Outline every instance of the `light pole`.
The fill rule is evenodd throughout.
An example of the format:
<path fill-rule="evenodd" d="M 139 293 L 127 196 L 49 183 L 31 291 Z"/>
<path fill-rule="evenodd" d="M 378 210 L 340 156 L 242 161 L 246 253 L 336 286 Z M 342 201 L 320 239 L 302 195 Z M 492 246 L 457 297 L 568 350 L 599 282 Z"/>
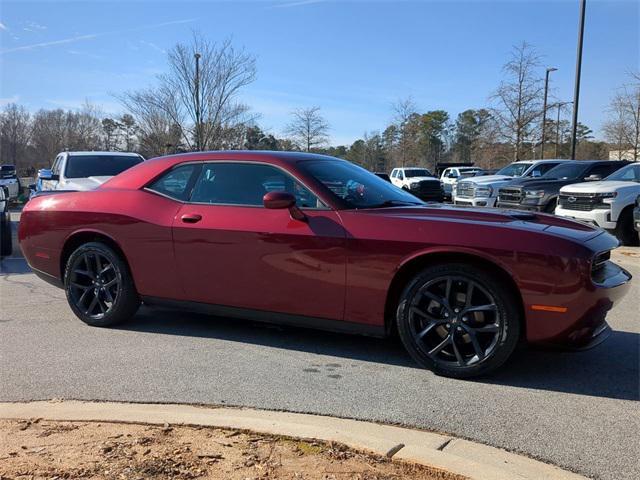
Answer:
<path fill-rule="evenodd" d="M 574 94 L 573 108 L 572 131 L 571 160 L 575 160 L 576 156 L 577 130 L 578 116 L 579 98 L 581 74 L 583 43 L 583 39 L 585 19 L 586 0 L 580 0 L 580 13 L 577 50 L 576 68 Z"/>
<path fill-rule="evenodd" d="M 546 122 L 547 104 L 548 94 L 549 78 L 549 74 L 554 71 L 557 71 L 557 68 L 553 67 L 546 68 L 545 81 L 544 99 L 543 110 L 542 129 L 541 148 L 541 159 L 545 160 L 544 159 L 545 136 L 546 130 Z"/>
<path fill-rule="evenodd" d="M 200 91 L 199 78 L 200 74 L 199 69 L 199 60 L 201 56 L 198 52 L 194 54 L 195 62 L 195 99 L 196 133 L 196 147 L 198 151 L 202 151 L 201 140 L 201 123 L 200 114 L 201 116 L 200 107 Z"/>
<path fill-rule="evenodd" d="M 558 155 L 558 151 L 560 139 L 560 116 L 561 108 L 565 105 L 571 104 L 574 102 L 558 102 L 556 106 L 557 106 L 557 116 L 556 131 L 555 154 L 555 158 L 559 158 Z"/>

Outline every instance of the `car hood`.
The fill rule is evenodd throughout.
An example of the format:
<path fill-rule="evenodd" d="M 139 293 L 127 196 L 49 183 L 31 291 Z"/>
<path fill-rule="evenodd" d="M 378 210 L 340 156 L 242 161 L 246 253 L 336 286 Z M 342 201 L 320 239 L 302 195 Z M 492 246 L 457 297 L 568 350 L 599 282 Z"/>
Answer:
<path fill-rule="evenodd" d="M 368 213 L 388 217 L 400 217 L 417 221 L 432 221 L 437 220 L 500 225 L 511 228 L 536 232 L 542 232 L 580 242 L 585 242 L 603 233 L 602 229 L 587 224 L 556 216 L 516 210 L 489 208 L 468 208 L 451 206 L 439 204 L 430 204 L 425 206 L 415 207 L 396 207 L 379 209 L 363 210 Z"/>
<path fill-rule="evenodd" d="M 75 178 L 69 179 L 64 182 L 61 182 L 59 188 L 65 190 L 72 190 L 83 191 L 92 190 L 98 187 L 113 177 L 111 176 L 94 176 L 96 177 L 79 178 Z"/>
<path fill-rule="evenodd" d="M 601 193 L 618 191 L 624 189 L 634 189 L 640 191 L 640 183 L 629 181 L 609 181 L 603 180 L 603 181 L 576 183 L 568 185 L 562 188 L 562 193 L 572 192 L 573 193 Z"/>
<path fill-rule="evenodd" d="M 551 189 L 553 188 L 558 189 L 561 187 L 575 182 L 575 179 L 567 180 L 569 179 L 553 179 L 531 178 L 517 178 L 512 181 L 508 182 L 507 187 L 522 187 L 528 189 Z"/>
<path fill-rule="evenodd" d="M 508 176 L 502 175 L 487 175 L 489 176 L 474 177 L 464 178 L 459 180 L 459 183 L 466 182 L 471 182 L 477 185 L 490 185 L 499 182 L 504 182 L 513 180 L 515 177 Z"/>

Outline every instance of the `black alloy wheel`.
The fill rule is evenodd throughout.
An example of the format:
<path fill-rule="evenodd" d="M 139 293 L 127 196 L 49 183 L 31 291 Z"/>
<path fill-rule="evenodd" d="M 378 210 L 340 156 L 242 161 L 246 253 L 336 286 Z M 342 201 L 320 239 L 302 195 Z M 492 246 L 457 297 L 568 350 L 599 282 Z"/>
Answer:
<path fill-rule="evenodd" d="M 92 242 L 83 245 L 73 252 L 69 258 L 65 272 L 65 290 L 69 304 L 76 315 L 87 324 L 94 326 L 107 326 L 115 324 L 130 318 L 138 308 L 140 302 L 130 274 L 126 265 L 116 252 L 106 245 L 99 242 Z"/>
<path fill-rule="evenodd" d="M 398 329 L 402 340 L 410 354 L 422 365 L 442 375 L 463 378 L 484 374 L 500 366 L 514 350 L 519 336 L 519 321 L 517 311 L 507 290 L 495 277 L 473 266 L 459 265 L 430 267 L 417 276 L 402 295 L 398 310 Z"/>

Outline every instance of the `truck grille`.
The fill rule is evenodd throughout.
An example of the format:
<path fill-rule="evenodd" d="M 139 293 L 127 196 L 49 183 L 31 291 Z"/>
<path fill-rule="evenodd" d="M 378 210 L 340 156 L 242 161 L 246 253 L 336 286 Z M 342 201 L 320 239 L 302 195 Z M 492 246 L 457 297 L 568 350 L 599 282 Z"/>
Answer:
<path fill-rule="evenodd" d="M 521 203 L 523 196 L 522 190 L 519 188 L 514 188 L 507 187 L 499 189 L 498 197 L 498 201 L 500 202 L 517 203 Z"/>
<path fill-rule="evenodd" d="M 470 182 L 459 182 L 456 187 L 456 196 L 461 197 L 469 198 L 473 198 L 475 194 L 474 184 Z"/>
<path fill-rule="evenodd" d="M 410 189 L 411 193 L 419 197 L 424 199 L 435 200 L 441 200 L 443 192 L 441 184 L 439 180 L 423 180 L 421 181 L 412 183 Z M 418 183 L 418 185 L 414 187 L 415 183 Z"/>
<path fill-rule="evenodd" d="M 602 208 L 606 206 L 597 195 L 588 193 L 561 193 L 559 199 L 559 204 L 561 208 L 569 210 L 582 211 L 591 211 L 597 208 Z"/>

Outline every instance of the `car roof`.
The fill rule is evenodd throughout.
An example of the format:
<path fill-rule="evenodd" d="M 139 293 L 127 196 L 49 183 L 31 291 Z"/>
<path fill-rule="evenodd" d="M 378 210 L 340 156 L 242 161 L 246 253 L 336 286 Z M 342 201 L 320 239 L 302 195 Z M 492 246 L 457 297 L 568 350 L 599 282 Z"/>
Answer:
<path fill-rule="evenodd" d="M 130 152 L 124 152 L 102 151 L 69 151 L 60 153 L 65 153 L 69 155 L 80 156 L 103 155 L 108 155 L 129 156 L 138 156 L 136 157 L 142 156 L 136 153 Z"/>

